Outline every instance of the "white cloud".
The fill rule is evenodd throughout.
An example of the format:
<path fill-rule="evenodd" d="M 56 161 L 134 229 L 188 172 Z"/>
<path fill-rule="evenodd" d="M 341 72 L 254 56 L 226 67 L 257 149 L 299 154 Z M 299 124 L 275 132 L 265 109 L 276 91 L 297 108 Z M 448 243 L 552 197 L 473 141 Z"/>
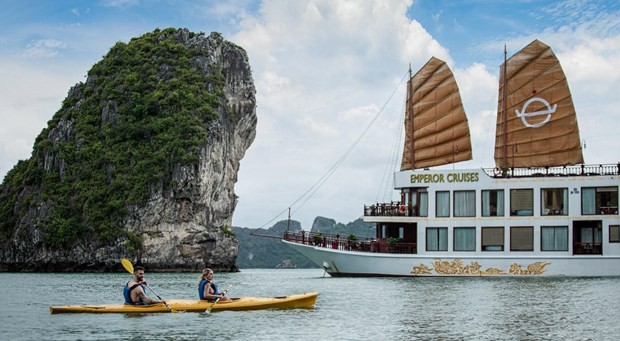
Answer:
<path fill-rule="evenodd" d="M 483 166 L 489 167 L 494 164 L 493 158 L 495 138 L 496 112 L 498 96 L 498 77 L 497 72 L 488 70 L 486 65 L 475 63 L 463 70 L 454 70 L 455 78 L 459 86 L 464 108 L 468 117 L 474 160 L 467 163 L 463 163 L 462 167 L 470 167 L 477 168 Z"/>
<path fill-rule="evenodd" d="M 228 24 L 228 26 L 236 26 L 238 23 L 238 18 L 243 16 L 249 11 L 256 1 L 254 0 L 237 0 L 233 1 L 211 0 L 205 1 L 188 1 L 179 6 L 179 10 L 186 16 L 190 18 L 198 18 L 203 21 L 206 18 L 220 22 L 224 22 Z"/>
<path fill-rule="evenodd" d="M 105 7 L 120 7 L 133 6 L 138 4 L 140 0 L 101 0 L 102 5 Z"/>
<path fill-rule="evenodd" d="M 362 107 L 354 107 L 350 108 L 343 112 L 338 115 L 341 122 L 344 123 L 351 122 L 349 123 L 364 122 L 368 122 L 375 116 L 378 111 L 377 107 L 374 105 L 367 105 Z"/>
<path fill-rule="evenodd" d="M 56 56 L 60 52 L 58 51 L 67 47 L 65 43 L 61 41 L 54 39 L 43 39 L 41 40 L 37 40 L 27 45 L 25 56 L 33 58 L 51 58 Z"/>
<path fill-rule="evenodd" d="M 414 64 L 419 64 L 420 68 L 432 55 L 444 61 L 449 65 L 453 64 L 448 50 L 438 42 L 423 28 L 419 22 L 415 21 L 411 21 L 408 28 L 403 35 L 401 43 L 403 47 L 402 55 L 402 59 L 411 61 Z"/>
<path fill-rule="evenodd" d="M 592 37 L 584 37 L 585 39 L 574 40 L 572 46 L 565 50 L 560 50 L 557 54 L 562 61 L 562 65 L 565 71 L 571 75 L 571 80 L 577 82 L 585 82 L 589 83 L 589 88 L 595 92 L 605 91 L 610 90 L 610 86 L 620 80 L 620 71 L 617 66 L 620 61 L 620 36 L 600 39 Z"/>
<path fill-rule="evenodd" d="M 301 124 L 304 126 L 308 133 L 312 134 L 314 137 L 321 138 L 331 139 L 336 138 L 339 132 L 337 128 L 330 124 L 325 122 L 321 122 L 314 119 L 313 116 L 306 115 L 301 118 Z"/>

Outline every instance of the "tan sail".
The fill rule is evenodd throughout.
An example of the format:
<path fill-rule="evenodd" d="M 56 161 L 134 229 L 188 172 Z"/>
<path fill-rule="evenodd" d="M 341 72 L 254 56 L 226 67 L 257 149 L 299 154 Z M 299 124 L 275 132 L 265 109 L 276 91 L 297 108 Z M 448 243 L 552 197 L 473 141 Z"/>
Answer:
<path fill-rule="evenodd" d="M 576 115 L 566 77 L 557 58 L 550 47 L 539 41 L 535 40 L 505 62 L 500 69 L 500 79 L 495 151 L 495 162 L 498 167 L 546 167 L 578 164 L 583 163 L 583 158 Z"/>
<path fill-rule="evenodd" d="M 451 71 L 446 63 L 433 57 L 408 82 L 405 124 L 406 135 L 401 166 L 401 170 L 417 169 L 448 164 L 472 159 L 470 136 L 467 118 L 463 108 L 458 87 Z"/>

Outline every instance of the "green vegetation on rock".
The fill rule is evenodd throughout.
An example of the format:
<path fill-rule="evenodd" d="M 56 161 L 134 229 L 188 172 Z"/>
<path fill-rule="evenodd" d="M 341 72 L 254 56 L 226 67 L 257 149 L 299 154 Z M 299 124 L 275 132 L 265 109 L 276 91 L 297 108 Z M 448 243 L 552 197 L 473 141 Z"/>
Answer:
<path fill-rule="evenodd" d="M 7 240 L 26 217 L 28 210 L 48 209 L 47 219 L 31 223 L 43 231 L 45 246 L 68 250 L 77 239 L 92 237 L 105 242 L 120 237 L 127 239 L 127 249 L 140 248 L 140 239 L 135 235 L 126 235 L 122 228 L 122 220 L 126 217 L 128 207 L 144 205 L 153 192 L 171 187 L 174 168 L 180 166 L 197 166 L 199 151 L 207 139 L 207 124 L 218 117 L 218 110 L 225 110 L 223 90 L 224 79 L 218 67 L 202 68 L 206 60 L 198 49 L 188 48 L 178 37 L 179 30 L 169 28 L 148 33 L 127 43 L 117 42 L 107 55 L 88 72 L 88 80 L 73 87 L 57 112 L 36 139 L 31 159 L 20 161 L 6 176 L 0 188 L 0 240 Z"/>
<path fill-rule="evenodd" d="M 287 225 L 287 221 L 281 221 L 269 229 L 257 229 L 233 227 L 236 236 L 239 241 L 239 252 L 237 258 L 237 265 L 240 269 L 255 268 L 276 268 L 282 264 L 289 262 L 298 268 L 314 268 L 319 267 L 306 257 L 282 242 L 278 237 L 282 237 Z M 300 224 L 296 221 L 291 221 L 292 226 L 291 231 L 298 231 Z M 264 237 L 266 235 L 275 237 L 276 238 Z"/>
<path fill-rule="evenodd" d="M 376 228 L 374 223 L 366 223 L 360 218 L 346 224 L 334 221 L 336 220 L 319 216 L 314 220 L 311 232 L 321 232 L 331 234 L 339 234 L 344 237 L 352 234 L 356 236 L 356 238 L 370 238 L 375 237 Z"/>

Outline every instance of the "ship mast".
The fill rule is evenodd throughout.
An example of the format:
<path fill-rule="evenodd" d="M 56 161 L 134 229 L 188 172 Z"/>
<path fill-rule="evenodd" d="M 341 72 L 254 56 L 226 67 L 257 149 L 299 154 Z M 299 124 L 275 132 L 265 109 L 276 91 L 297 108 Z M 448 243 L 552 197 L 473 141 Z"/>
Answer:
<path fill-rule="evenodd" d="M 410 123 L 411 140 L 411 144 L 410 148 L 411 152 L 411 170 L 415 170 L 415 159 L 414 144 L 415 140 L 414 135 L 414 129 L 413 106 L 413 88 L 411 64 L 409 64 L 409 80 L 408 93 L 407 95 L 408 99 L 408 103 L 406 113 L 409 117 Z"/>
<path fill-rule="evenodd" d="M 506 46 L 505 44 L 504 51 L 503 79 L 503 84 L 502 117 L 502 136 L 503 142 L 502 140 L 503 147 L 502 166 L 507 167 L 508 164 L 507 159 L 507 98 L 507 55 Z"/>

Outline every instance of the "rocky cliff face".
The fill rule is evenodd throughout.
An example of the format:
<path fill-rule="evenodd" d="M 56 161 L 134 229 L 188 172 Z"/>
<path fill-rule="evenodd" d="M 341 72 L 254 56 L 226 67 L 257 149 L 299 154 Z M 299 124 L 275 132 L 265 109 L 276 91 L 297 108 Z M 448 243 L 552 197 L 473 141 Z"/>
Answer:
<path fill-rule="evenodd" d="M 69 146 L 80 152 L 93 144 L 76 131 L 76 126 L 83 124 L 73 112 L 95 109 L 99 118 L 94 130 L 104 141 L 114 140 L 106 133 L 127 121 L 126 117 L 130 111 L 133 118 L 147 116 L 156 110 L 169 110 L 163 100 L 142 110 L 131 100 L 122 103 L 106 94 L 124 92 L 126 97 L 139 96 L 117 84 L 106 91 L 101 82 L 101 73 L 90 72 L 85 84 L 78 84 L 71 91 L 62 108 L 37 140 L 32 158 L 27 165 L 18 164 L 7 176 L 0 190 L 0 202 L 4 208 L 9 207 L 12 215 L 8 216 L 5 209 L 0 250 L 0 269 L 6 271 L 120 271 L 119 259 L 123 257 L 144 265 L 148 271 L 197 271 L 207 266 L 219 271 L 237 271 L 235 263 L 239 244 L 232 231 L 231 222 L 237 199 L 234 189 L 241 160 L 254 139 L 257 119 L 255 109 L 255 89 L 247 56 L 243 49 L 222 39 L 219 34 L 197 35 L 183 29 L 169 30 L 151 32 L 149 39 L 159 44 L 170 39 L 175 49 L 184 48 L 189 52 L 186 63 L 208 80 L 197 87 L 219 97 L 207 109 L 200 132 L 185 127 L 187 136 L 204 136 L 190 161 L 172 163 L 155 177 L 148 178 L 148 192 L 143 200 L 117 200 L 104 212 L 124 212 L 113 227 L 90 228 L 87 224 L 76 224 L 75 239 L 68 242 L 51 238 L 63 232 L 60 222 L 72 226 L 72 216 L 66 217 L 66 210 L 72 211 L 78 222 L 89 221 L 89 209 L 101 203 L 92 194 L 77 206 L 74 202 L 61 203 L 46 192 L 51 173 L 59 184 L 67 181 L 68 175 L 76 173 L 75 164 L 84 160 L 62 151 Z M 111 193 L 120 180 L 126 178 L 122 161 L 116 162 L 100 161 L 98 177 L 103 178 Z M 154 76 L 155 84 L 174 82 L 180 71 L 170 75 L 170 66 L 163 62 Z M 86 108 L 84 97 L 93 93 L 101 94 L 98 107 Z M 154 133 L 139 131 L 148 137 L 139 146 L 164 138 Z M 127 160 L 128 167 L 139 165 L 141 160 Z M 171 160 L 174 152 L 163 155 L 162 162 Z M 154 85 L 144 85 L 145 91 L 157 91 Z M 163 129 L 168 125 L 182 125 L 177 121 L 169 119 Z M 150 171 L 147 166 L 139 175 Z M 187 101 L 182 101 L 171 112 Z M 120 143 L 127 143 L 124 136 Z M 81 190 L 77 184 L 75 191 Z M 27 177 L 19 174 L 32 174 Z"/>

